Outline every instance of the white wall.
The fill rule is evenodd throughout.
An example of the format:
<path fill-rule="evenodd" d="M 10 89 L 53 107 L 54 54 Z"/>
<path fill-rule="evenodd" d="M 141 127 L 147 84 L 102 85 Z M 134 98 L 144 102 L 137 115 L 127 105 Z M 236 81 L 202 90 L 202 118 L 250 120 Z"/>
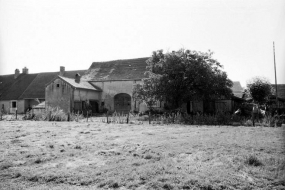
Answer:
<path fill-rule="evenodd" d="M 140 81 L 96 81 L 94 82 L 93 80 L 92 84 L 101 88 L 103 92 L 102 91 L 101 101 L 105 102 L 105 107 L 111 109 L 113 112 L 114 110 L 114 96 L 117 94 L 124 93 L 128 94 L 132 97 L 132 93 L 134 84 L 139 83 L 143 83 Z M 146 106 L 143 104 L 140 105 L 139 102 L 134 102 L 132 98 L 131 100 L 131 110 L 144 111 L 146 110 Z"/>
<path fill-rule="evenodd" d="M 16 109 L 12 109 L 11 106 L 11 104 L 12 100 L 6 100 L 1 100 L 0 103 L 0 109 L 2 109 L 2 105 L 4 104 L 4 113 L 9 113 L 7 114 L 15 113 Z M 21 114 L 25 112 L 25 100 L 14 100 L 12 101 L 16 101 L 17 103 L 17 113 Z"/>
<path fill-rule="evenodd" d="M 89 100 L 97 100 L 99 101 L 101 97 L 99 96 L 101 96 L 101 92 L 92 91 L 90 90 L 80 89 L 76 89 L 74 92 L 74 101 L 85 101 L 86 99 Z"/>

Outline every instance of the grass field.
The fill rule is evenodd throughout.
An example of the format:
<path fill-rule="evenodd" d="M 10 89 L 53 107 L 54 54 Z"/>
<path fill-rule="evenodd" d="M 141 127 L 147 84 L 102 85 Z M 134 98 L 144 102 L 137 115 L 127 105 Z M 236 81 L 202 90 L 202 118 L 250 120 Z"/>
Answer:
<path fill-rule="evenodd" d="M 44 189 L 129 189 L 249 189 L 285 189 L 285 127 L 274 128 L 256 127 L 208 126 L 160 125 L 108 124 L 94 121 L 92 122 L 46 122 L 24 121 L 0 121 L 0 189 L 29 189 L 33 190 Z"/>

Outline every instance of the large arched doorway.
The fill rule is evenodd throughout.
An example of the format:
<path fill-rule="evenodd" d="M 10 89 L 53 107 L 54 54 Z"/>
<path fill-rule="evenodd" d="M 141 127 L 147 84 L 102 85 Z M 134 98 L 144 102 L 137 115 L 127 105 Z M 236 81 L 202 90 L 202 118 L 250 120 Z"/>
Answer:
<path fill-rule="evenodd" d="M 114 108 L 116 112 L 121 113 L 128 113 L 131 109 L 131 96 L 125 93 L 122 93 L 115 95 L 114 100 Z"/>

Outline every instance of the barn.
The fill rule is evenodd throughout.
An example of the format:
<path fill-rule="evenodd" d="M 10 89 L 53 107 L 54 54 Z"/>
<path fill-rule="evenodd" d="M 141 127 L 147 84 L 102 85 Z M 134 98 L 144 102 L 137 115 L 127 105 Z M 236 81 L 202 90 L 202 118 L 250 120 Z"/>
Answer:
<path fill-rule="evenodd" d="M 147 107 L 143 104 L 133 100 L 132 97 L 133 84 L 141 82 L 141 79 L 145 77 L 144 74 L 147 64 L 146 63 L 147 58 L 140 58 L 136 59 L 119 60 L 104 62 L 93 62 L 90 67 L 83 76 L 76 76 L 72 79 L 59 76 L 46 85 L 45 93 L 46 101 L 46 106 L 55 107 L 59 107 L 66 112 L 72 112 L 83 111 L 85 102 L 88 101 L 91 105 L 93 115 L 94 114 L 100 112 L 105 108 L 113 112 L 126 113 L 132 110 L 141 111 L 145 111 Z"/>

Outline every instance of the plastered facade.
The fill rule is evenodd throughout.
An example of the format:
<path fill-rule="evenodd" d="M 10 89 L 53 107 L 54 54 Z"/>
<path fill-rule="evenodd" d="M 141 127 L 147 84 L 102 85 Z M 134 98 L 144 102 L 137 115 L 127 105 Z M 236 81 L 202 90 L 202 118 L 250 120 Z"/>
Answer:
<path fill-rule="evenodd" d="M 16 112 L 16 110 L 17 107 L 17 114 L 18 113 L 20 114 L 25 113 L 25 100 L 4 100 L 0 101 L 1 110 L 3 105 L 4 109 L 4 113 L 8 113 L 11 114 Z M 16 101 L 16 107 L 16 108 L 13 108 L 12 107 L 12 101 Z"/>
<path fill-rule="evenodd" d="M 134 84 L 139 83 L 143 83 L 139 80 L 112 80 L 108 81 L 91 81 L 92 84 L 102 89 L 102 93 L 100 99 L 101 102 L 104 102 L 104 106 L 108 109 L 112 111 L 114 111 L 114 99 L 115 95 L 123 93 L 128 94 L 131 98 L 131 110 L 135 110 L 141 112 L 147 110 L 147 108 L 145 104 L 139 104 L 139 102 L 135 102 L 132 98 L 132 93 Z"/>

